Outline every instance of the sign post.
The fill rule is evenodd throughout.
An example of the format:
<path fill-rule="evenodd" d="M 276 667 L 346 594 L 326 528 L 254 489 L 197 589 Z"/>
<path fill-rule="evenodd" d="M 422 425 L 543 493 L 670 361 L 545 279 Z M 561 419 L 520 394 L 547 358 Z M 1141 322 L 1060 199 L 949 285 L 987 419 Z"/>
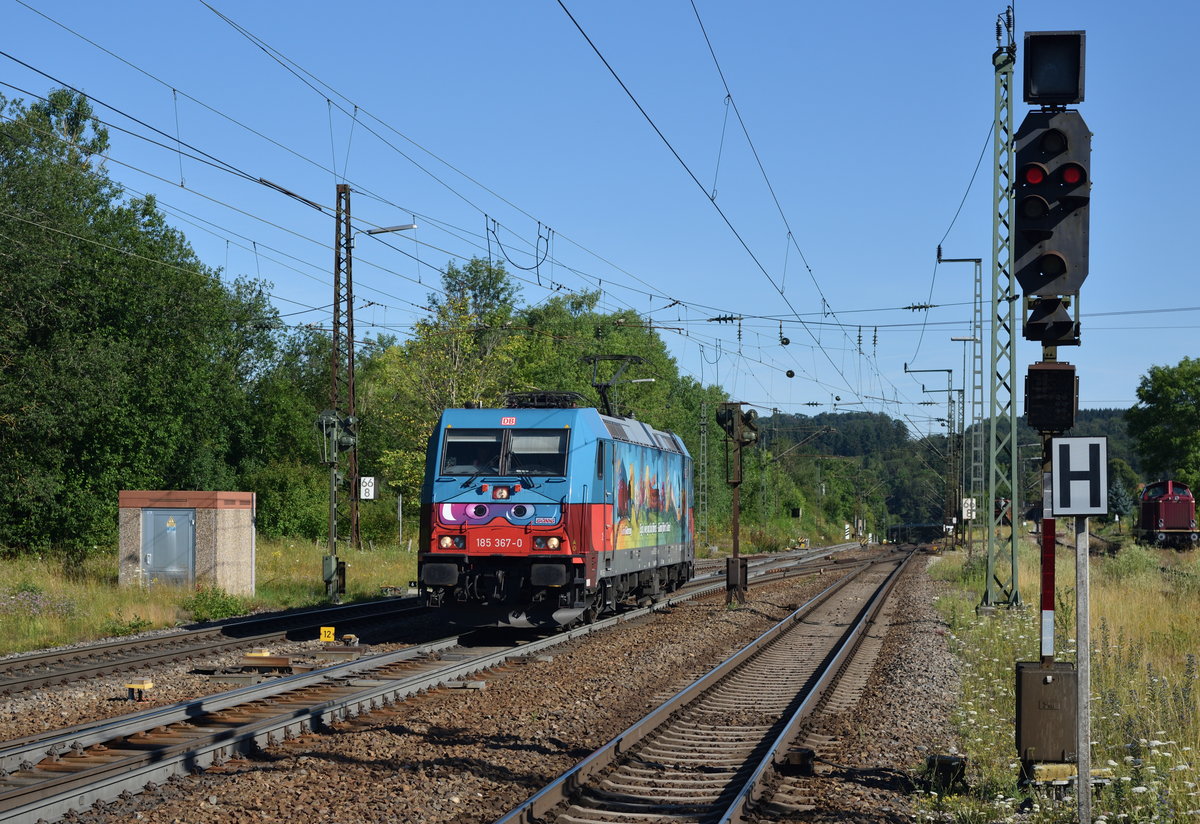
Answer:
<path fill-rule="evenodd" d="M 1088 515 L 1107 514 L 1107 438 L 1065 437 L 1052 439 L 1053 468 L 1052 481 L 1055 515 L 1075 515 L 1076 575 L 1077 700 L 1078 704 L 1076 739 L 1078 808 L 1080 821 L 1091 821 L 1090 712 L 1090 627 L 1089 590 L 1089 540 Z"/>
<path fill-rule="evenodd" d="M 359 481 L 359 500 L 375 500 L 376 496 L 376 481 L 375 477 L 367 476 L 360 476 Z"/>

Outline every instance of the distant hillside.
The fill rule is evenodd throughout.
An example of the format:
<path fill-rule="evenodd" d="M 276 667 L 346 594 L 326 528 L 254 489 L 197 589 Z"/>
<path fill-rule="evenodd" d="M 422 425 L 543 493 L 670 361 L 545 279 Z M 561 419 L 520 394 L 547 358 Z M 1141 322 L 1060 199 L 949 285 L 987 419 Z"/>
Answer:
<path fill-rule="evenodd" d="M 1108 455 L 1110 462 L 1118 458 L 1124 460 L 1138 475 L 1142 476 L 1140 461 L 1133 442 L 1126 429 L 1125 415 L 1126 409 L 1086 409 L 1077 411 L 1075 427 L 1066 435 L 1077 437 L 1108 437 Z M 1026 443 L 1037 438 L 1037 433 L 1027 427 L 1022 416 L 1017 423 L 1021 430 L 1020 443 Z"/>

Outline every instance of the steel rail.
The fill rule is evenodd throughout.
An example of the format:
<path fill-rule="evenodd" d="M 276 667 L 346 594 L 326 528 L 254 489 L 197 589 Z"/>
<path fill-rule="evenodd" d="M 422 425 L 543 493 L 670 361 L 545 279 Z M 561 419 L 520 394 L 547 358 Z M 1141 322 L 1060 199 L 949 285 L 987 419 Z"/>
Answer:
<path fill-rule="evenodd" d="M 746 646 L 655 709 L 501 818 L 494 824 L 540 824 L 549 812 L 565 804 L 592 779 L 602 774 L 624 754 L 631 751 L 695 701 L 792 630 L 808 616 L 851 583 L 855 576 L 872 565 L 864 563 L 862 568 L 832 584 Z M 856 619 L 838 642 L 822 671 L 827 673 L 840 667 L 876 611 L 885 599 L 878 593 L 891 590 L 901 570 L 911 557 L 911 552 L 903 560 L 891 559 L 898 569 L 889 574 L 887 581 L 858 613 Z M 801 718 L 810 711 L 816 698 L 802 700 L 783 726 L 783 732 L 776 736 L 768 753 L 752 772 L 753 781 L 734 794 L 731 806 L 720 820 L 727 820 L 744 806 L 743 796 L 752 797 L 764 772 L 762 761 L 772 763 L 777 748 L 790 742 Z M 634 818 L 665 819 L 674 817 L 667 811 L 658 814 L 632 806 L 627 812 Z M 822 675 L 814 686 L 822 693 L 829 683 L 827 675 Z"/>
<path fill-rule="evenodd" d="M 857 651 L 864 636 L 887 601 L 915 554 L 910 551 L 860 613 L 860 618 L 839 646 L 834 657 L 804 698 L 796 707 L 767 751 L 757 763 L 740 791 L 723 815 L 718 820 L 720 824 L 743 824 L 748 821 L 758 821 L 757 817 L 747 818 L 748 812 L 763 798 L 766 781 L 777 766 L 785 762 L 789 748 L 800 734 L 802 723 L 814 712 L 829 689 L 838 679 Z"/>
<path fill-rule="evenodd" d="M 340 623 L 373 619 L 383 615 L 401 615 L 426 609 L 408 599 L 390 601 L 376 601 L 321 610 L 308 610 L 290 615 L 237 621 L 218 627 L 207 627 L 136 639 L 114 640 L 86 646 L 15 656 L 0 660 L 0 694 L 11 693 L 155 665 L 247 646 L 263 645 L 287 640 L 289 633 L 305 632 L 335 621 Z M 280 629 L 239 636 L 230 634 L 237 630 L 263 629 L 273 625 Z"/>

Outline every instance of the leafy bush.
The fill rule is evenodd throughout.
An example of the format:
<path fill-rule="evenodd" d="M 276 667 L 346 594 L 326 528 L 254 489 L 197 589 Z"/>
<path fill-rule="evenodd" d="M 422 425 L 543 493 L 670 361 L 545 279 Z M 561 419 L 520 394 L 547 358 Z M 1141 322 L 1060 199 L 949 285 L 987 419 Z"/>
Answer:
<path fill-rule="evenodd" d="M 1113 581 L 1125 581 L 1148 574 L 1155 574 L 1159 573 L 1160 561 L 1156 554 L 1151 550 L 1136 544 L 1132 544 L 1122 548 L 1118 553 L 1104 564 L 1102 570 L 1106 577 Z"/>
<path fill-rule="evenodd" d="M 256 525 L 260 536 L 277 539 L 287 537 L 314 539 L 327 535 L 328 529 L 329 487 L 328 473 L 319 467 L 298 462 L 277 461 L 260 468 L 242 479 L 246 488 L 256 492 Z"/>
<path fill-rule="evenodd" d="M 398 534 L 398 527 L 396 519 L 396 500 L 394 492 L 384 487 L 380 492 L 380 498 L 373 501 L 364 501 L 360 503 L 360 528 L 363 541 L 372 541 L 376 543 L 396 544 Z M 418 509 L 418 502 L 405 500 L 404 507 L 415 513 Z M 407 532 L 408 536 L 415 538 L 416 532 Z"/>
<path fill-rule="evenodd" d="M 128 620 L 123 618 L 122 611 L 118 609 L 115 614 L 107 617 L 100 625 L 100 631 L 104 636 L 113 637 L 121 637 L 136 634 L 151 628 L 153 622 L 140 616 L 136 613 Z"/>
<path fill-rule="evenodd" d="M 789 547 L 789 538 L 784 531 L 773 524 L 768 524 L 761 527 L 752 528 L 743 532 L 743 540 L 741 548 L 742 552 L 761 553 L 772 553 L 781 551 Z"/>
<path fill-rule="evenodd" d="M 247 611 L 245 605 L 241 599 L 236 596 L 226 593 L 217 587 L 203 587 L 197 589 L 195 593 L 183 601 L 181 606 L 192 614 L 194 621 L 203 622 L 223 619 L 243 614 Z"/>

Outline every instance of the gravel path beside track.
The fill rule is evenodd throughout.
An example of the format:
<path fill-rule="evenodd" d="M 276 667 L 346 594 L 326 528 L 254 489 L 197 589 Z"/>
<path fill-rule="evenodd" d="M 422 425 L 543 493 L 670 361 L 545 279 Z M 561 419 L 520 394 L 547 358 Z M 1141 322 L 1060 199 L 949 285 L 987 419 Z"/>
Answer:
<path fill-rule="evenodd" d="M 254 760 L 227 764 L 220 772 L 191 776 L 77 817 L 84 824 L 226 822 L 490 822 L 785 615 L 830 581 L 812 577 L 753 590 L 751 602 L 736 610 L 719 603 L 692 603 L 620 632 L 591 635 L 551 654 L 489 674 L 483 690 L 441 690 L 339 726 L 335 734 L 310 736 L 286 743 Z M 818 756 L 841 766 L 819 765 L 816 781 L 829 788 L 829 813 L 802 813 L 804 821 L 907 821 L 908 804 L 893 770 L 916 767 L 928 753 L 949 751 L 952 738 L 947 719 L 958 689 L 954 662 L 946 650 L 943 627 L 932 608 L 933 588 L 919 563 L 907 582 L 877 669 L 858 708 L 832 720 L 825 733 L 835 739 Z"/>

